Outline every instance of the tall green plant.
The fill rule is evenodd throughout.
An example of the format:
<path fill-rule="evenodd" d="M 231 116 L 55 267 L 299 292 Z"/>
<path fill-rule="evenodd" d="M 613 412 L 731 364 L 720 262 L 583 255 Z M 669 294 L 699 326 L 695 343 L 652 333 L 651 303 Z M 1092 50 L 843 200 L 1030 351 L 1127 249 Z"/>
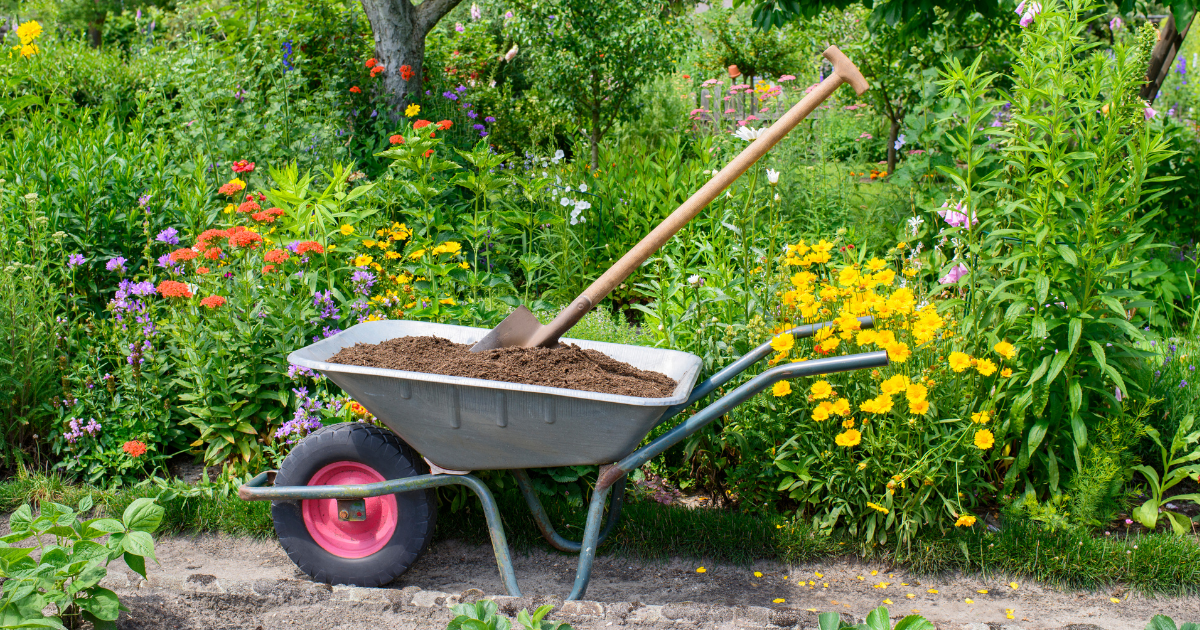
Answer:
<path fill-rule="evenodd" d="M 1091 431 L 1130 394 L 1123 358 L 1140 355 L 1134 344 L 1143 333 L 1130 322 L 1130 310 L 1146 305 L 1130 282 L 1138 278 L 1154 241 L 1146 226 L 1156 213 L 1142 211 L 1164 192 L 1155 187 L 1165 180 L 1147 176 L 1148 167 L 1170 155 L 1161 135 L 1146 123 L 1153 114 L 1137 96 L 1155 34 L 1147 25 L 1134 45 L 1102 50 L 1087 38 L 1090 5 L 1082 0 L 1069 0 L 1065 5 L 1049 1 L 1023 34 L 1012 71 L 1011 122 L 987 131 L 993 142 L 999 139 L 998 153 L 993 155 L 981 130 L 996 103 L 983 103 L 983 94 L 999 76 L 980 72 L 978 60 L 968 68 L 951 58 L 941 83 L 944 96 L 961 96 L 968 104 L 967 120 L 952 134 L 963 170 L 942 169 L 962 193 L 957 209 L 943 209 L 955 226 L 943 233 L 954 240 L 956 260 L 947 261 L 947 268 L 966 271 L 964 295 L 969 311 L 962 321 L 962 334 L 980 347 L 1003 339 L 1016 340 L 1024 375 L 1001 428 L 1021 438 L 1005 481 L 1010 489 L 1020 475 L 1054 493 L 1066 471 L 1079 471 Z"/>

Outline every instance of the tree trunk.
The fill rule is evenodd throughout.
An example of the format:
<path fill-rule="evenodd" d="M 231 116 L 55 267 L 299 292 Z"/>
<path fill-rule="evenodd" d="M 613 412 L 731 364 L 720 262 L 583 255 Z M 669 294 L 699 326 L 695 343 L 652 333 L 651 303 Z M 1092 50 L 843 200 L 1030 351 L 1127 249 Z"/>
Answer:
<path fill-rule="evenodd" d="M 375 45 L 375 58 L 386 68 L 381 78 L 385 89 L 391 96 L 391 101 L 398 105 L 411 100 L 411 95 L 420 93 L 422 88 L 425 41 L 427 35 L 442 17 L 462 0 L 427 0 L 415 6 L 408 0 L 361 0 L 364 9 L 372 28 Z M 412 75 L 406 80 L 401 69 L 408 65 Z"/>
<path fill-rule="evenodd" d="M 1147 72 L 1147 82 L 1140 91 L 1140 97 L 1152 104 L 1159 92 L 1163 83 L 1169 72 L 1176 56 L 1179 51 L 1195 17 L 1196 11 L 1194 11 L 1182 31 L 1177 30 L 1173 14 L 1168 17 L 1160 31 L 1160 37 L 1152 51 Z"/>
<path fill-rule="evenodd" d="M 107 16 L 106 14 L 101 14 L 88 24 L 88 33 L 90 45 L 94 48 L 99 49 L 102 44 L 102 28 Z"/>
<path fill-rule="evenodd" d="M 889 143 L 887 149 L 887 175 L 894 173 L 897 161 L 898 153 L 896 149 L 896 144 L 901 126 L 900 120 L 892 120 L 889 135 Z"/>

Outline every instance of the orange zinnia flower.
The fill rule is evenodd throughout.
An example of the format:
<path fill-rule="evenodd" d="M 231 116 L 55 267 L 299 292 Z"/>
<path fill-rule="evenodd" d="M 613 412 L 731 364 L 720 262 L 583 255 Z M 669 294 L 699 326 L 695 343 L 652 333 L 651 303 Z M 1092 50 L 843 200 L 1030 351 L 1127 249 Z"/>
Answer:
<path fill-rule="evenodd" d="M 174 262 L 178 263 L 194 259 L 200 254 L 191 248 L 182 248 L 170 253 L 170 259 Z"/>
<path fill-rule="evenodd" d="M 423 128 L 432 124 L 430 121 L 421 119 L 414 122 L 413 127 L 414 130 L 419 130 Z"/>
<path fill-rule="evenodd" d="M 147 449 L 146 445 L 140 441 L 136 440 L 132 440 L 124 443 L 122 449 L 124 452 L 135 458 L 144 454 Z"/>
<path fill-rule="evenodd" d="M 404 144 L 404 136 L 397 134 L 390 136 L 389 141 L 392 145 Z"/>
<path fill-rule="evenodd" d="M 261 210 L 261 206 L 253 201 L 246 201 L 238 206 L 237 211 L 241 213 L 253 213 Z"/>
<path fill-rule="evenodd" d="M 287 250 L 279 249 L 275 249 L 267 252 L 264 256 L 265 260 L 272 263 L 282 263 L 289 259 L 289 254 Z"/>
<path fill-rule="evenodd" d="M 357 93 L 355 94 L 361 93 L 361 89 L 357 86 L 353 86 L 348 90 L 352 93 Z"/>
<path fill-rule="evenodd" d="M 367 68 L 372 68 L 378 63 L 376 59 L 375 58 L 371 58 L 367 60 L 365 64 Z"/>
<path fill-rule="evenodd" d="M 185 283 L 169 280 L 165 280 L 158 285 L 157 290 L 162 296 L 170 298 L 176 297 L 191 298 L 192 292 Z"/>
<path fill-rule="evenodd" d="M 226 300 L 223 296 L 213 295 L 205 298 L 200 301 L 201 305 L 210 309 L 219 307 L 225 304 Z"/>
<path fill-rule="evenodd" d="M 323 247 L 318 243 L 314 241 L 306 241 L 298 244 L 296 248 L 296 253 L 299 255 L 303 255 L 311 251 L 320 254 L 324 253 Z"/>
<path fill-rule="evenodd" d="M 452 127 L 453 123 L 449 120 L 442 120 L 437 123 L 437 128 L 440 130 L 446 130 Z"/>
<path fill-rule="evenodd" d="M 402 79 L 406 81 L 411 80 L 415 73 L 410 65 L 405 64 L 401 66 L 400 71 Z"/>

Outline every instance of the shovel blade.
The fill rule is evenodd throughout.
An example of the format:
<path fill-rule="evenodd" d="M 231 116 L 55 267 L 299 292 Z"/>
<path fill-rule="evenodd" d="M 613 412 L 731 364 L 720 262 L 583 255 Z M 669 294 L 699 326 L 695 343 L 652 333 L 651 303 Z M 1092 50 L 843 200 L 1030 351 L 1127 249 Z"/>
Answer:
<path fill-rule="evenodd" d="M 471 348 L 471 352 L 477 352 L 506 347 L 527 347 L 538 332 L 543 326 L 532 312 L 522 305 L 514 311 Z"/>

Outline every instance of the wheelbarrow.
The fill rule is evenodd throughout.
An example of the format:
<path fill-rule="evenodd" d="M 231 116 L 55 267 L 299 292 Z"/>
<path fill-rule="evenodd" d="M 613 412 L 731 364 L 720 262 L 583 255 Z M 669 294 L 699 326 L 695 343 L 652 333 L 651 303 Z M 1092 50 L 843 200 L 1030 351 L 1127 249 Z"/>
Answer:
<path fill-rule="evenodd" d="M 397 337 L 433 335 L 471 345 L 488 333 L 488 329 L 398 320 L 362 323 L 290 354 L 289 362 L 320 372 L 347 392 L 392 431 L 366 423 L 345 423 L 325 427 L 306 436 L 288 455 L 278 471 L 261 472 L 237 491 L 242 500 L 272 500 L 272 519 L 282 546 L 301 570 L 319 582 L 377 587 L 399 577 L 416 561 L 431 540 L 436 519 L 435 487 L 458 485 L 469 487 L 481 501 L 501 578 L 508 595 L 520 596 L 506 537 L 494 496 L 470 470 L 511 470 L 544 538 L 557 550 L 579 554 L 577 574 L 568 601 L 583 598 L 596 552 L 619 521 L 626 475 L 780 380 L 886 366 L 888 353 L 881 351 L 787 363 L 765 370 L 639 448 L 647 435 L 772 353 L 768 341 L 693 387 L 703 365 L 700 357 L 680 351 L 569 339 L 563 340 L 645 369 L 664 373 L 679 383 L 670 397 L 652 399 L 478 379 L 329 363 L 330 356 L 356 343 L 377 343 Z M 592 492 L 582 542 L 569 541 L 556 532 L 524 469 L 598 464 L 599 478 Z M 797 326 L 788 332 L 802 339 L 833 322 Z M 864 329 L 873 326 L 872 317 L 859 318 Z"/>

